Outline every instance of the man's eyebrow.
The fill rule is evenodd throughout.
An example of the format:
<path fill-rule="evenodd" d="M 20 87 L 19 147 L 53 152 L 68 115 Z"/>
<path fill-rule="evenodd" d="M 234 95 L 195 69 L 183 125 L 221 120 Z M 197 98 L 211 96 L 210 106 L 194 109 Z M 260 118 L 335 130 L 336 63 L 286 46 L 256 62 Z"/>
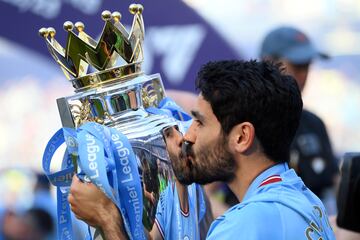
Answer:
<path fill-rule="evenodd" d="M 192 110 L 191 113 L 192 116 L 197 119 L 201 121 L 204 121 L 205 119 L 203 115 L 201 115 L 198 111 Z"/>

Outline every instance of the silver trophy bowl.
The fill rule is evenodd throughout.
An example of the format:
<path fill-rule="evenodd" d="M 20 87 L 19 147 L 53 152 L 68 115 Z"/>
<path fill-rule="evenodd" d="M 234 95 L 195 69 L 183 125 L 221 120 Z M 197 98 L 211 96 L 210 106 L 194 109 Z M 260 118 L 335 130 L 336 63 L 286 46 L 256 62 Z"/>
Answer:
<path fill-rule="evenodd" d="M 154 223 L 155 215 L 158 201 L 161 193 L 174 178 L 170 160 L 162 133 L 163 129 L 178 124 L 174 119 L 165 115 L 157 115 L 151 114 L 146 111 L 146 107 L 152 106 L 156 107 L 158 102 L 165 96 L 162 82 L 159 73 L 149 76 L 142 74 L 122 84 L 115 84 L 96 89 L 80 92 L 74 95 L 57 99 L 58 107 L 63 127 L 75 128 L 87 121 L 95 121 L 116 129 L 127 136 L 130 141 L 136 155 L 143 191 L 143 225 L 150 231 Z"/>

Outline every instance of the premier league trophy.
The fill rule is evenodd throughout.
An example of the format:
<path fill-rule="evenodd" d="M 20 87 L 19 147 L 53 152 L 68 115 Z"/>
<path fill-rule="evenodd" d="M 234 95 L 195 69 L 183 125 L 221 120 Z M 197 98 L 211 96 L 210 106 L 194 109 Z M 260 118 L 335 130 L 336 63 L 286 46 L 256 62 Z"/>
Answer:
<path fill-rule="evenodd" d="M 105 25 L 98 42 L 84 32 L 85 25 L 79 21 L 73 25 L 70 21 L 64 22 L 64 28 L 68 33 L 66 47 L 62 47 L 55 39 L 56 32 L 54 28 L 43 28 L 38 31 L 44 39 L 52 56 L 59 65 L 75 89 L 75 94 L 70 96 L 57 99 L 57 103 L 63 127 L 73 132 L 67 135 L 62 133 L 52 138 L 44 154 L 43 165 L 52 183 L 59 187 L 58 194 L 58 204 L 63 204 L 62 209 L 58 209 L 59 239 L 71 239 L 71 227 L 68 222 L 69 217 L 64 213 L 70 209 L 65 205 L 72 174 L 67 169 L 77 172 L 85 171 L 84 180 L 90 181 L 97 185 L 110 197 L 115 199 L 130 199 L 117 205 L 125 220 L 125 227 L 130 239 L 141 239 L 136 231 L 141 231 L 139 226 L 132 228 L 131 225 L 139 225 L 139 219 L 132 219 L 131 214 L 124 211 L 128 208 L 139 216 L 139 206 L 142 206 L 140 210 L 140 224 L 150 231 L 153 225 L 159 196 L 173 178 L 173 174 L 169 158 L 161 132 L 164 128 L 176 125 L 176 121 L 167 115 L 151 114 L 146 109 L 157 107 L 159 103 L 165 96 L 164 88 L 159 74 L 147 75 L 142 72 L 141 65 L 143 58 L 144 25 L 142 16 L 143 6 L 138 4 L 131 4 L 129 10 L 134 16 L 132 27 L 129 33 L 120 21 L 122 15 L 118 12 L 103 11 L 102 15 Z M 62 173 L 55 175 L 49 172 L 49 165 L 53 153 L 58 146 L 61 139 L 67 143 L 66 155 L 71 156 L 64 160 Z M 126 186 L 130 197 L 121 195 L 121 191 L 116 192 L 116 186 L 126 185 L 129 181 L 136 178 L 138 174 L 142 199 L 128 189 L 136 189 L 136 186 Z M 119 133 L 111 132 L 115 129 L 126 136 L 131 145 L 130 150 L 125 148 L 126 144 L 120 141 Z M 96 136 L 101 140 L 105 155 L 99 161 L 99 145 L 96 141 Z M 106 178 L 111 179 L 109 187 L 101 180 Z M 132 159 L 134 165 L 131 173 L 131 165 L 126 165 Z M 115 170 L 122 172 L 123 176 L 114 174 Z M 132 149 L 135 156 L 128 155 L 124 157 Z M 81 140 L 81 132 L 86 132 Z M 82 155 L 86 155 L 86 160 L 82 160 Z M 88 129 L 93 127 L 93 133 Z M 129 218 L 126 222 L 126 214 Z"/>

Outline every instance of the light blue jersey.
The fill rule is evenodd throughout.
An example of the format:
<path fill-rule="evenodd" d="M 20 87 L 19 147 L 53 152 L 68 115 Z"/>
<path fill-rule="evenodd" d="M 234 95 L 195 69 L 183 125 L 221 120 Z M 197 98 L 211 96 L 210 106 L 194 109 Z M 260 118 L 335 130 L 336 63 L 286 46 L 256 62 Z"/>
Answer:
<path fill-rule="evenodd" d="M 206 209 L 202 188 L 197 184 L 192 184 L 187 187 L 188 191 L 189 212 L 184 212 L 180 207 L 180 203 L 175 182 L 168 185 L 164 192 L 161 194 L 157 209 L 155 222 L 163 238 L 163 239 L 180 240 L 196 240 L 200 239 L 200 229 L 199 224 L 202 218 L 204 217 Z"/>
<path fill-rule="evenodd" d="M 229 209 L 226 213 L 214 221 L 210 228 L 207 237 L 210 240 L 226 239 L 267 240 L 281 240 L 285 239 L 294 240 L 300 239 L 329 240 L 335 239 L 334 233 L 329 223 L 327 214 L 323 205 L 319 198 L 306 187 L 301 179 L 296 174 L 294 170 L 289 170 L 286 163 L 282 163 L 274 166 L 261 173 L 251 184 L 244 197 L 243 201 Z"/>

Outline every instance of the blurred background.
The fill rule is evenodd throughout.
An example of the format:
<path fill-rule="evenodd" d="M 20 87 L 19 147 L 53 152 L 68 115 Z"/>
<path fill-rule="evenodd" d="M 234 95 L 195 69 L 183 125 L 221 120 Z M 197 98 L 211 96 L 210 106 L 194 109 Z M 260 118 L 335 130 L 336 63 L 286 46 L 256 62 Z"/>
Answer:
<path fill-rule="evenodd" d="M 146 33 L 144 69 L 146 73 L 161 73 L 166 89 L 176 89 L 194 91 L 194 81 L 197 69 L 209 60 L 224 59 L 257 58 L 261 41 L 268 31 L 280 25 L 289 25 L 297 27 L 307 33 L 318 48 L 332 57 L 328 60 L 315 62 L 310 70 L 310 74 L 303 97 L 305 106 L 323 119 L 327 127 L 335 153 L 340 157 L 344 152 L 360 150 L 360 44 L 360 2 L 356 0 L 219 0 L 197 0 L 173 1 L 151 0 L 152 1 L 136 1 L 144 5 L 144 17 Z M 66 33 L 62 28 L 63 23 L 67 20 L 84 22 L 86 32 L 95 38 L 99 35 L 104 24 L 100 17 L 103 10 L 120 11 L 123 16 L 122 21 L 129 27 L 133 17 L 127 10 L 131 0 L 0 0 L 0 134 L 0 189 L 5 191 L 3 186 L 11 183 L 11 187 L 6 188 L 7 193 L 18 191 L 26 185 L 24 189 L 35 189 L 35 175 L 29 175 L 28 171 L 41 171 L 42 154 L 48 140 L 62 126 L 57 109 L 56 98 L 72 95 L 73 89 L 47 51 L 45 42 L 37 33 L 41 27 L 54 27 L 57 31 L 56 39 L 65 47 Z M 17 175 L 9 174 L 8 169 L 15 169 L 32 181 L 7 181 Z"/>

